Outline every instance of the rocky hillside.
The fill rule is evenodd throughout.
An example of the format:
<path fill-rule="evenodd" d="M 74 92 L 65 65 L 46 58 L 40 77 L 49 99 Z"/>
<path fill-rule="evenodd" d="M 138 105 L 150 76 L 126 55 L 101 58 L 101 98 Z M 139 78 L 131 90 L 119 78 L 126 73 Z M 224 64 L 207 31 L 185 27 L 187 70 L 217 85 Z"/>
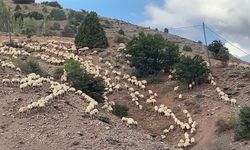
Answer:
<path fill-rule="evenodd" d="M 59 37 L 53 36 L 47 37 L 32 36 L 31 40 L 22 34 L 13 36 L 19 46 L 15 48 L 4 45 L 8 35 L 5 33 L 0 33 L 0 81 L 0 145 L 3 150 L 20 149 L 51 149 L 55 150 L 62 149 L 116 149 L 147 150 L 182 149 L 226 150 L 230 149 L 245 150 L 249 149 L 249 142 L 235 142 L 233 130 L 228 129 L 219 132 L 220 127 L 224 129 L 224 125 L 218 125 L 218 120 L 227 120 L 233 117 L 237 117 L 242 106 L 249 106 L 250 92 L 250 85 L 249 66 L 232 57 L 228 67 L 222 67 L 220 61 L 212 59 L 211 69 L 214 82 L 202 84 L 191 89 L 186 88 L 181 82 L 169 79 L 169 73 L 152 79 L 139 79 L 131 75 L 132 70 L 127 63 L 119 49 L 124 47 L 116 38 L 121 35 L 117 32 L 121 29 L 126 33 L 121 37 L 129 39 L 140 32 L 153 33 L 160 33 L 169 40 L 179 45 L 180 49 L 185 45 L 191 46 L 192 52 L 182 51 L 183 55 L 201 55 L 206 60 L 206 52 L 204 46 L 196 42 L 173 35 L 130 24 L 123 21 L 100 17 L 101 22 L 105 29 L 109 44 L 108 49 L 85 49 L 77 53 L 72 38 Z M 94 102 L 81 91 L 71 91 L 68 83 L 57 77 L 56 70 L 62 68 L 68 58 L 76 60 L 84 66 L 90 72 L 105 79 L 105 86 L 110 88 L 105 103 L 99 103 L 92 108 L 99 113 L 91 113 L 85 110 Z M 41 68 L 48 73 L 47 79 L 37 75 L 29 82 L 30 75 L 13 63 L 14 59 L 26 60 L 34 58 Z M 113 107 L 112 103 L 128 107 L 128 117 L 133 119 L 138 124 L 131 124 L 114 115 L 105 106 Z M 223 101 L 217 92 L 218 88 L 230 98 L 238 101 Z M 40 4 L 29 4 L 27 10 L 34 8 L 39 11 Z M 52 97 L 43 106 L 40 100 L 52 95 Z M 59 95 L 56 86 L 67 88 Z M 6 0 L 9 6 L 16 6 Z M 189 143 L 185 148 L 182 143 Z M 135 96 L 139 100 L 134 100 Z M 157 100 L 152 103 L 152 99 Z"/>

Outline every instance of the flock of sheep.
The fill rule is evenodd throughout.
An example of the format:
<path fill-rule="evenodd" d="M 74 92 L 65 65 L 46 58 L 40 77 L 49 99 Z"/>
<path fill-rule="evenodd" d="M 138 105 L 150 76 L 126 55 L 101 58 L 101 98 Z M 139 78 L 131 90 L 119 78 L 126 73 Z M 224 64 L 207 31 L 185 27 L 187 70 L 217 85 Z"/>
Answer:
<path fill-rule="evenodd" d="M 12 86 L 10 85 L 19 86 L 20 90 L 25 90 L 29 88 L 35 88 L 44 86 L 45 83 L 50 85 L 51 94 L 40 98 L 40 99 L 25 106 L 20 107 L 19 112 L 24 113 L 32 109 L 37 109 L 45 107 L 54 100 L 64 96 L 67 94 L 75 94 L 86 100 L 88 104 L 85 110 L 85 112 L 93 116 L 98 113 L 100 108 L 109 112 L 113 111 L 114 101 L 109 100 L 109 95 L 115 92 L 125 90 L 129 96 L 135 107 L 142 111 L 143 107 L 143 102 L 149 106 L 157 113 L 167 118 L 173 120 L 175 124 L 171 125 L 162 131 L 161 137 L 165 139 L 169 133 L 179 126 L 184 132 L 184 137 L 176 144 L 180 148 L 185 148 L 190 146 L 195 143 L 194 135 L 197 129 L 197 123 L 193 119 L 187 110 L 183 110 L 183 115 L 187 118 L 186 122 L 179 119 L 170 108 L 162 104 L 157 105 L 158 94 L 147 88 L 147 80 L 139 80 L 134 76 L 132 76 L 124 72 L 114 69 L 114 65 L 109 61 L 104 61 L 103 57 L 98 57 L 98 60 L 101 64 L 106 66 L 106 69 L 93 63 L 94 58 L 91 56 L 82 57 L 79 53 L 83 53 L 89 50 L 87 47 L 80 49 L 76 55 L 77 51 L 74 44 L 70 43 L 53 41 L 49 41 L 44 43 L 34 42 L 19 42 L 18 45 L 23 48 L 20 49 L 9 47 L 5 45 L 0 46 L 0 55 L 16 57 L 22 56 L 23 57 L 32 56 L 39 58 L 43 61 L 52 65 L 63 65 L 67 59 L 73 59 L 81 64 L 81 67 L 96 77 L 100 77 L 104 80 L 106 88 L 103 96 L 105 100 L 103 106 L 99 107 L 99 104 L 92 98 L 82 91 L 81 91 L 69 86 L 67 82 L 67 73 L 65 69 L 60 81 L 57 81 L 52 77 L 45 78 L 33 73 L 28 75 L 23 78 L 3 79 L 2 82 L 5 86 Z M 237 101 L 234 99 L 229 99 L 227 95 L 218 87 L 215 88 L 222 100 L 229 102 L 235 105 Z M 21 69 L 16 67 L 13 63 L 0 60 L 2 69 L 9 68 L 21 73 Z M 127 126 L 137 126 L 138 122 L 132 118 L 123 117 L 121 121 L 125 122 Z M 216 86 L 213 76 L 210 73 L 209 79 L 212 85 Z M 120 44 L 117 50 L 118 53 L 125 48 L 125 44 Z M 192 83 L 188 86 L 191 88 L 196 84 Z M 174 91 L 178 91 L 178 87 L 174 87 Z M 182 94 L 180 94 L 178 98 L 182 99 Z M 168 77 L 172 80 L 172 74 Z M 173 69 L 170 73 L 174 73 Z M 123 54 L 117 54 L 120 56 Z M 125 57 L 131 57 L 126 55 Z M 126 68 L 123 65 L 122 68 Z"/>

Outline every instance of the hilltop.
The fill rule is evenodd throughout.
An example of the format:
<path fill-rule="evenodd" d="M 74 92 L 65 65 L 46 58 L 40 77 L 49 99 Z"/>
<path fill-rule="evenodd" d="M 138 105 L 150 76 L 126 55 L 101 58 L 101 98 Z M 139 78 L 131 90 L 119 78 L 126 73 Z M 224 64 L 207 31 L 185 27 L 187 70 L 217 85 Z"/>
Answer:
<path fill-rule="evenodd" d="M 12 36 L 20 46 L 14 51 L 23 51 L 16 56 L 22 60 L 26 60 L 30 57 L 34 57 L 43 70 L 47 72 L 49 77 L 53 77 L 50 82 L 44 84 L 40 87 L 27 87 L 25 90 L 19 88 L 20 84 L 5 84 L 1 82 L 0 87 L 0 121 L 0 143 L 3 149 L 122 149 L 145 149 L 152 150 L 175 149 L 180 139 L 183 139 L 185 131 L 175 124 L 174 119 L 166 117 L 158 113 L 154 110 L 154 106 L 166 105 L 183 123 L 188 122 L 188 117 L 182 112 L 186 109 L 197 123 L 196 133 L 189 135 L 195 138 L 195 143 L 186 149 L 203 149 L 207 150 L 232 149 L 237 149 L 242 150 L 249 149 L 249 144 L 246 142 L 235 142 L 233 138 L 234 133 L 231 129 L 218 134 L 218 120 L 227 120 L 238 115 L 241 107 L 250 105 L 249 101 L 250 97 L 250 88 L 249 65 L 242 65 L 243 61 L 237 59 L 233 57 L 230 58 L 230 63 L 235 62 L 240 65 L 230 65 L 226 67 L 222 66 L 220 61 L 212 58 L 211 70 L 217 84 L 213 86 L 209 83 L 196 86 L 192 89 L 185 88 L 180 81 L 168 79 L 169 74 L 165 74 L 151 79 L 147 78 L 146 91 L 124 79 L 124 75 L 131 74 L 134 68 L 130 67 L 118 49 L 123 47 L 123 42 L 116 39 L 121 36 L 126 39 L 130 39 L 140 32 L 151 33 L 158 33 L 179 46 L 183 55 L 191 56 L 200 55 L 207 61 L 206 48 L 205 46 L 197 42 L 174 35 L 154 30 L 147 27 L 143 27 L 119 20 L 103 17 L 99 17 L 108 38 L 109 47 L 104 49 L 97 48 L 89 49 L 77 54 L 74 48 L 74 38 L 57 36 L 44 37 L 39 35 L 33 35 L 30 40 L 27 36 L 20 34 Z M 120 118 L 102 108 L 103 104 L 98 104 L 97 108 L 99 111 L 98 115 L 92 116 L 84 112 L 89 103 L 86 99 L 76 93 L 68 93 L 55 99 L 44 108 L 31 110 L 27 113 L 19 114 L 19 109 L 51 93 L 50 85 L 54 82 L 64 83 L 60 79 L 56 79 L 55 70 L 63 66 L 65 63 L 53 64 L 46 59 L 42 59 L 42 55 L 62 61 L 66 60 L 64 53 L 75 58 L 77 56 L 80 62 L 84 62 L 86 66 L 91 66 L 90 70 L 103 76 L 107 76 L 114 85 L 120 84 L 122 88 L 108 95 L 108 99 L 116 104 L 123 105 L 129 108 L 127 116 L 132 118 L 138 122 L 138 126 L 126 126 Z M 2 64 L 13 62 L 12 54 L 14 50 L 1 44 L 0 57 L 1 62 L 0 73 L 0 80 L 17 78 L 22 79 L 28 76 L 22 71 L 17 71 L 16 68 L 3 67 Z M 143 98 L 139 100 L 140 104 L 143 108 L 139 109 L 130 98 L 129 91 L 125 86 L 125 84 L 147 97 L 151 96 L 148 90 L 151 90 L 158 95 L 156 104 L 147 104 Z M 219 97 L 215 89 L 218 86 L 231 98 L 237 99 L 237 105 L 233 105 L 222 101 Z M 25 13 L 36 11 L 42 12 L 42 4 L 26 4 L 21 6 L 22 8 L 27 6 Z M 167 137 L 163 138 L 163 131 L 171 125 L 175 125 L 175 129 L 168 134 Z M 8 36 L 6 33 L 0 33 L 0 43 L 4 43 Z M 16 6 L 9 0 L 3 1 L 14 10 Z M 186 45 L 190 46 L 192 49 L 191 53 L 181 49 Z M 66 25 L 68 20 L 56 21 L 62 25 L 62 29 Z M 118 33 L 121 28 L 124 32 L 124 37 Z M 49 11 L 56 8 L 46 6 Z M 181 86 L 178 91 L 173 90 L 177 86 Z M 182 99 L 177 98 L 180 94 L 184 95 Z M 109 75 L 104 75 L 107 69 Z M 137 78 L 138 82 L 146 79 L 140 79 Z M 120 77 L 119 81 L 116 76 Z M 64 9 L 66 13 L 69 11 Z M 26 53 L 31 56 L 24 55 Z"/>

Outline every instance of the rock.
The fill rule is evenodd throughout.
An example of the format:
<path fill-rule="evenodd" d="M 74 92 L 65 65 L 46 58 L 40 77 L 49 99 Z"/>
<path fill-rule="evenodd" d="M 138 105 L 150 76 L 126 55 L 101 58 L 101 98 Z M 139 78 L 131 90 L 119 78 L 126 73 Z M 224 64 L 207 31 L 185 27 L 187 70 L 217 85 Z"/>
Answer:
<path fill-rule="evenodd" d="M 105 123 L 110 124 L 111 124 L 110 119 L 108 117 L 100 116 L 99 115 L 98 120 L 99 120 Z"/>
<path fill-rule="evenodd" d="M 201 94 L 196 95 L 195 97 L 200 99 L 201 98 L 205 98 L 205 95 Z"/>
<path fill-rule="evenodd" d="M 79 131 L 77 133 L 79 136 L 83 136 L 83 133 L 80 131 Z"/>
<path fill-rule="evenodd" d="M 120 145 L 122 143 L 118 140 L 114 139 L 110 137 L 111 138 L 106 139 L 106 141 L 107 141 L 112 145 Z"/>
<path fill-rule="evenodd" d="M 76 141 L 75 140 L 72 144 L 72 146 L 76 146 L 80 144 L 80 142 Z"/>

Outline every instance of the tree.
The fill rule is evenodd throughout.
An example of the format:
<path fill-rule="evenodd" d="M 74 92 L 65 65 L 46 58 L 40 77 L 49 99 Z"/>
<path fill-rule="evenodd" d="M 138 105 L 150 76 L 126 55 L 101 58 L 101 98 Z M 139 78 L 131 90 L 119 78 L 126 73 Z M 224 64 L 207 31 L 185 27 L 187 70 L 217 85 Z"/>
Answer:
<path fill-rule="evenodd" d="M 43 1 L 45 2 L 40 3 L 48 6 L 55 7 L 61 9 L 62 9 L 62 7 L 57 1 L 53 1 L 49 2 L 47 1 Z"/>
<path fill-rule="evenodd" d="M 164 28 L 164 32 L 167 33 L 169 32 L 168 28 Z"/>
<path fill-rule="evenodd" d="M 12 1 L 16 4 L 30 4 L 35 3 L 35 0 L 14 0 Z"/>
<path fill-rule="evenodd" d="M 77 31 L 77 30 L 76 26 L 73 25 L 68 23 L 64 28 L 62 32 L 61 33 L 63 37 L 74 37 L 74 36 Z"/>
<path fill-rule="evenodd" d="M 21 6 L 20 5 L 16 5 L 15 10 L 16 11 L 17 11 L 21 10 Z"/>
<path fill-rule="evenodd" d="M 41 13 L 34 11 L 30 12 L 26 15 L 26 17 L 33 18 L 36 20 L 40 20 L 44 19 L 43 13 L 42 15 Z"/>
<path fill-rule="evenodd" d="M 221 41 L 214 40 L 216 41 L 214 41 L 208 46 L 208 50 L 212 52 L 213 52 L 213 54 L 214 58 L 222 61 L 223 66 L 226 66 L 227 62 L 228 62 L 229 58 L 230 55 L 228 50 L 227 48 L 223 46 L 223 45 Z"/>
<path fill-rule="evenodd" d="M 245 107 L 241 108 L 239 116 L 240 121 L 239 123 L 239 127 L 236 129 L 235 134 L 235 138 L 236 140 L 245 139 L 249 140 L 250 138 L 250 107 Z"/>
<path fill-rule="evenodd" d="M 208 75 L 210 71 L 209 70 L 205 62 L 202 58 L 201 56 L 196 55 L 196 56 L 192 58 L 189 56 L 182 56 L 180 59 L 179 63 L 177 63 L 176 67 L 176 71 L 175 75 L 177 79 L 185 83 L 185 84 L 189 84 L 193 82 L 197 83 L 195 84 L 200 84 L 207 80 Z"/>
<path fill-rule="evenodd" d="M 223 45 L 221 41 L 220 40 L 218 41 L 219 40 L 214 40 L 210 45 L 209 43 L 208 50 L 212 52 L 213 52 L 214 55 L 218 54 L 218 52 L 219 52 L 222 47 L 223 49 Z"/>
<path fill-rule="evenodd" d="M 215 57 L 217 59 L 221 61 L 223 65 L 223 66 L 227 66 L 227 63 L 229 60 L 230 55 L 228 49 L 224 47 L 220 49 L 218 53 Z"/>
<path fill-rule="evenodd" d="M 61 30 L 61 25 L 58 23 L 53 23 L 51 27 L 49 28 L 52 30 Z"/>
<path fill-rule="evenodd" d="M 0 31 L 3 32 L 8 32 L 9 34 L 9 38 L 10 42 L 12 41 L 11 38 L 11 25 L 12 17 L 11 17 L 12 15 L 10 10 L 6 6 L 2 0 L 0 0 Z"/>
<path fill-rule="evenodd" d="M 23 21 L 23 27 L 22 34 L 25 34 L 30 36 L 36 34 L 37 29 L 37 25 L 34 19 L 32 18 L 24 18 Z"/>
<path fill-rule="evenodd" d="M 121 35 L 125 35 L 124 31 L 121 29 L 117 32 Z"/>
<path fill-rule="evenodd" d="M 65 10 L 59 9 L 53 9 L 50 13 L 50 18 L 54 20 L 66 20 L 66 15 L 64 11 Z"/>
<path fill-rule="evenodd" d="M 153 74 L 155 74 L 163 70 L 167 71 L 170 68 L 177 62 L 178 62 L 179 56 L 179 50 L 178 46 L 166 40 L 159 34 L 147 34 L 147 35 L 142 32 L 136 37 L 135 37 L 130 41 L 128 43 L 126 47 L 125 54 L 128 54 L 132 56 L 127 59 L 131 62 L 131 66 L 136 68 L 136 73 L 140 76 L 147 76 Z"/>
<path fill-rule="evenodd" d="M 77 11 L 70 9 L 69 11 L 68 18 L 69 20 L 73 20 L 77 22 L 82 22 L 84 20 L 88 13 L 84 10 L 78 11 Z"/>
<path fill-rule="evenodd" d="M 84 21 L 84 23 L 83 21 L 78 29 L 78 30 L 77 34 L 75 38 L 75 43 L 78 48 L 86 47 L 93 48 L 104 48 L 108 47 L 108 41 L 104 31 L 99 22 L 99 20 L 97 14 L 94 12 L 90 12 L 86 17 Z"/>
<path fill-rule="evenodd" d="M 102 78 L 98 77 L 94 77 L 94 75 L 89 73 L 83 68 L 81 68 L 80 63 L 72 59 L 68 60 L 67 60 L 65 65 L 65 69 L 67 73 L 67 77 L 70 84 L 75 88 L 82 91 L 94 99 L 98 102 L 102 102 L 103 100 L 103 94 L 105 90 L 104 82 Z"/>

